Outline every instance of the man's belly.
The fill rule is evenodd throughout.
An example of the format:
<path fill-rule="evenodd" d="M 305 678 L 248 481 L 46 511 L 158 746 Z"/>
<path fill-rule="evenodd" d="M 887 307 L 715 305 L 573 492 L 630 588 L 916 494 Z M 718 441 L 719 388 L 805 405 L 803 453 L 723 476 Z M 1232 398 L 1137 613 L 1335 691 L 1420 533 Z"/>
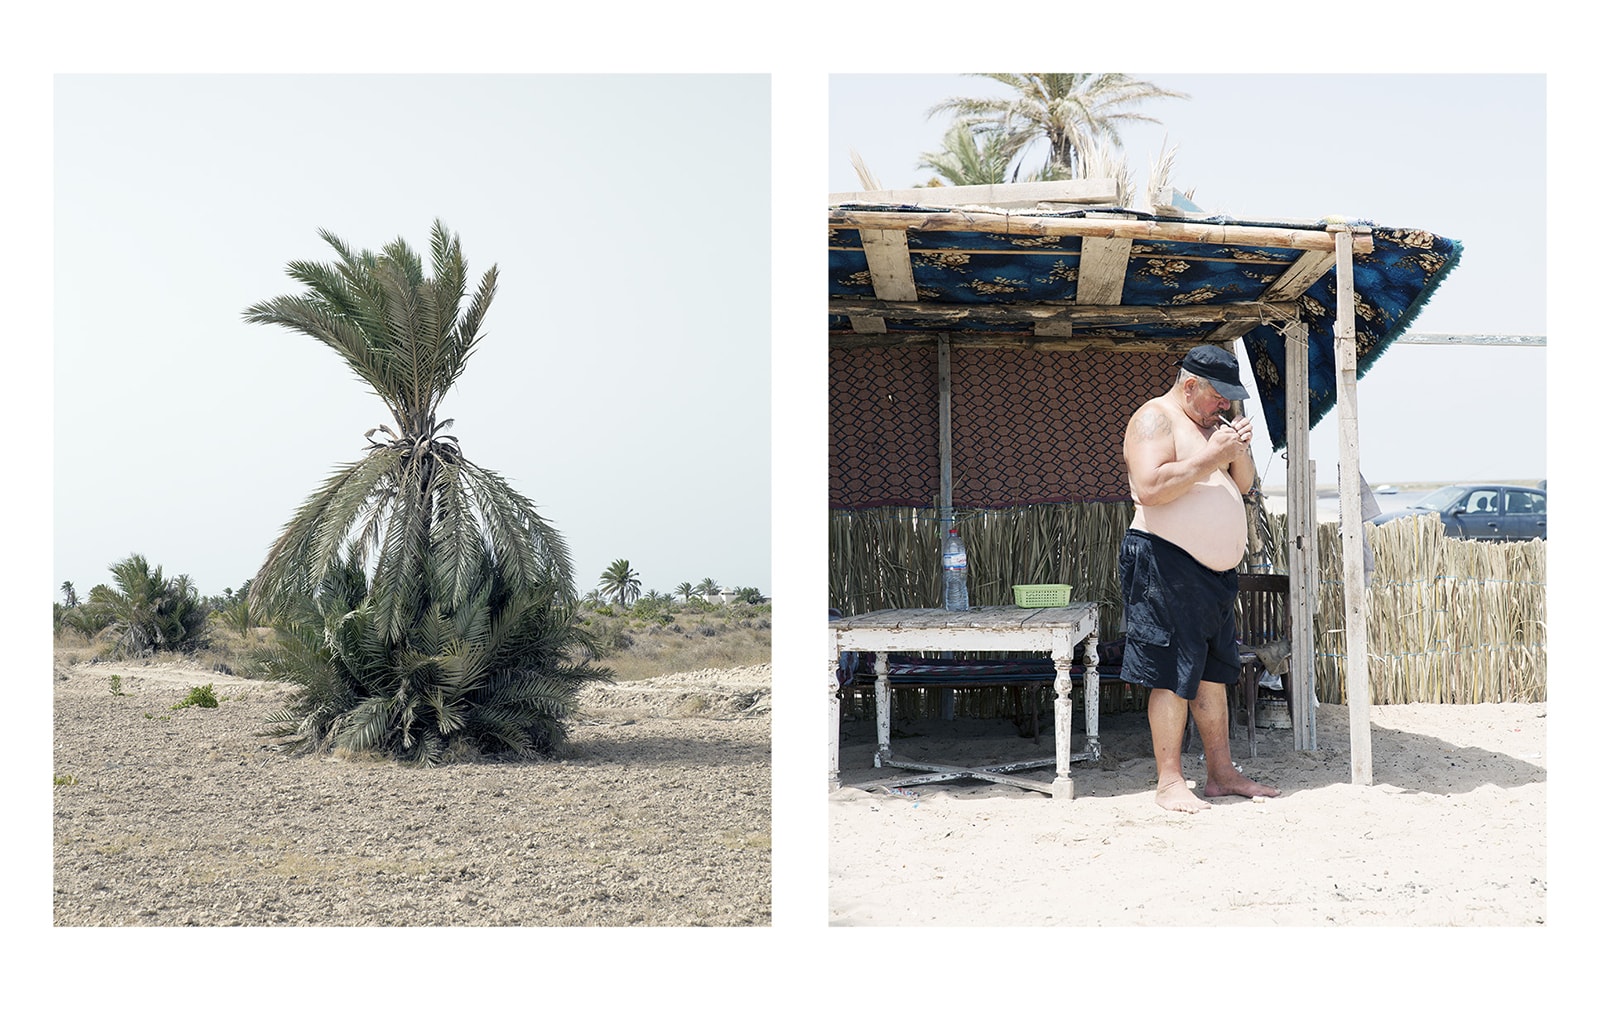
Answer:
<path fill-rule="evenodd" d="M 1153 506 L 1137 505 L 1132 525 L 1181 547 L 1203 565 L 1221 571 L 1236 567 L 1243 557 L 1246 547 L 1246 527 L 1243 501 L 1234 482 L 1221 470 L 1170 503 Z"/>

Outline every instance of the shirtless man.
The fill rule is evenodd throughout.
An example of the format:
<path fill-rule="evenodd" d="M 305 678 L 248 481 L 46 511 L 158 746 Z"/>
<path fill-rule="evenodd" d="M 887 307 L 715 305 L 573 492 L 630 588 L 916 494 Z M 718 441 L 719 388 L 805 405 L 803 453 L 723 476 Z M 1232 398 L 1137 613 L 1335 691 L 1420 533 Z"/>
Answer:
<path fill-rule="evenodd" d="M 1187 787 L 1181 764 L 1182 737 L 1192 711 L 1204 749 L 1207 773 L 1204 796 L 1277 796 L 1279 791 L 1246 778 L 1234 768 L 1229 748 L 1225 682 L 1237 680 L 1240 670 L 1233 610 L 1238 586 L 1236 568 L 1247 546 L 1243 494 L 1253 487 L 1255 477 L 1249 420 L 1228 421 L 1232 401 L 1246 399 L 1235 356 L 1220 347 L 1205 344 L 1186 354 L 1177 381 L 1168 392 L 1145 403 L 1132 415 L 1125 434 L 1124 453 L 1136 510 L 1119 555 L 1127 639 L 1122 678 L 1149 688 L 1148 714 L 1158 774 L 1156 802 L 1166 810 L 1200 812 L 1210 805 Z"/>

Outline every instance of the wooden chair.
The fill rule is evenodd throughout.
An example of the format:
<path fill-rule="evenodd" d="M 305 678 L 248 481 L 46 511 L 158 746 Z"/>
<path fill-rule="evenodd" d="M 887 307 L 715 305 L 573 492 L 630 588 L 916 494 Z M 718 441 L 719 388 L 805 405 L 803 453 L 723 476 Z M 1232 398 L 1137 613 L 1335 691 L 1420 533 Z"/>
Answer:
<path fill-rule="evenodd" d="M 1235 699 L 1243 708 L 1251 756 L 1256 757 L 1256 710 L 1260 680 L 1277 654 L 1286 654 L 1291 632 L 1291 618 L 1289 602 L 1289 577 L 1283 574 L 1254 574 L 1240 573 L 1239 578 L 1238 628 L 1240 636 L 1241 675 L 1235 691 Z M 1288 670 L 1284 668 L 1281 675 L 1286 696 L 1292 696 Z"/>

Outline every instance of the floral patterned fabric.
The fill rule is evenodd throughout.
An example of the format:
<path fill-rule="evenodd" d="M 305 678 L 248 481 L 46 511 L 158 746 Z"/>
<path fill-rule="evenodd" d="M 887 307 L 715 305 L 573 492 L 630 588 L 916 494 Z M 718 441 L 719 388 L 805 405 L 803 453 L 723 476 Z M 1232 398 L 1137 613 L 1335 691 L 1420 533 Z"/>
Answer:
<path fill-rule="evenodd" d="M 939 313 L 886 308 L 883 333 L 857 332 L 848 316 L 830 313 L 830 505 L 843 508 L 937 504 L 939 488 L 937 334 L 951 336 L 953 504 L 959 508 L 1129 498 L 1120 440 L 1127 418 L 1140 403 L 1170 387 L 1184 351 L 1226 330 L 1227 323 L 1098 324 L 1074 329 L 1074 336 L 1093 338 L 1087 349 L 1051 349 L 1063 340 L 1034 336 L 1038 307 L 1076 303 L 1083 238 L 907 228 L 906 239 L 918 302 L 946 305 Z M 1160 307 L 1257 301 L 1302 256 L 1300 249 L 1134 239 L 1122 285 L 1121 304 Z M 1373 253 L 1353 256 L 1358 374 L 1363 374 L 1406 328 L 1460 258 L 1461 244 L 1422 230 L 1372 228 Z M 1296 301 L 1310 334 L 1309 396 L 1314 426 L 1336 403 L 1333 329 L 1336 278 L 1331 268 Z M 1245 331 L 1241 355 L 1249 360 L 1259 393 L 1248 405 L 1267 429 L 1274 450 L 1286 446 L 1283 337 L 1278 326 Z M 829 293 L 835 301 L 875 299 L 860 231 L 834 223 L 829 228 Z M 1281 228 L 1319 229 L 1325 226 L 1227 222 Z M 1004 345 L 984 346 L 985 336 L 1005 337 Z"/>

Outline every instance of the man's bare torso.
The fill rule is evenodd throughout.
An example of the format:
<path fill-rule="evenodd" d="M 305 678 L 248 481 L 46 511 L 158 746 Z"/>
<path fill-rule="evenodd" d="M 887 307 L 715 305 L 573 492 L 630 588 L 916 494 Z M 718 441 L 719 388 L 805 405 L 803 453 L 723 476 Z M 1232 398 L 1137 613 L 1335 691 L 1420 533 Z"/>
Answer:
<path fill-rule="evenodd" d="M 1236 567 L 1246 549 L 1246 527 L 1243 499 L 1236 484 L 1225 468 L 1218 468 L 1169 503 L 1145 506 L 1130 480 L 1136 507 L 1132 527 L 1163 538 L 1182 548 L 1205 566 L 1220 571 Z M 1176 461 L 1186 459 L 1202 448 L 1214 429 L 1198 427 L 1169 396 L 1160 396 L 1145 403 L 1130 422 L 1129 433 L 1170 433 Z"/>

